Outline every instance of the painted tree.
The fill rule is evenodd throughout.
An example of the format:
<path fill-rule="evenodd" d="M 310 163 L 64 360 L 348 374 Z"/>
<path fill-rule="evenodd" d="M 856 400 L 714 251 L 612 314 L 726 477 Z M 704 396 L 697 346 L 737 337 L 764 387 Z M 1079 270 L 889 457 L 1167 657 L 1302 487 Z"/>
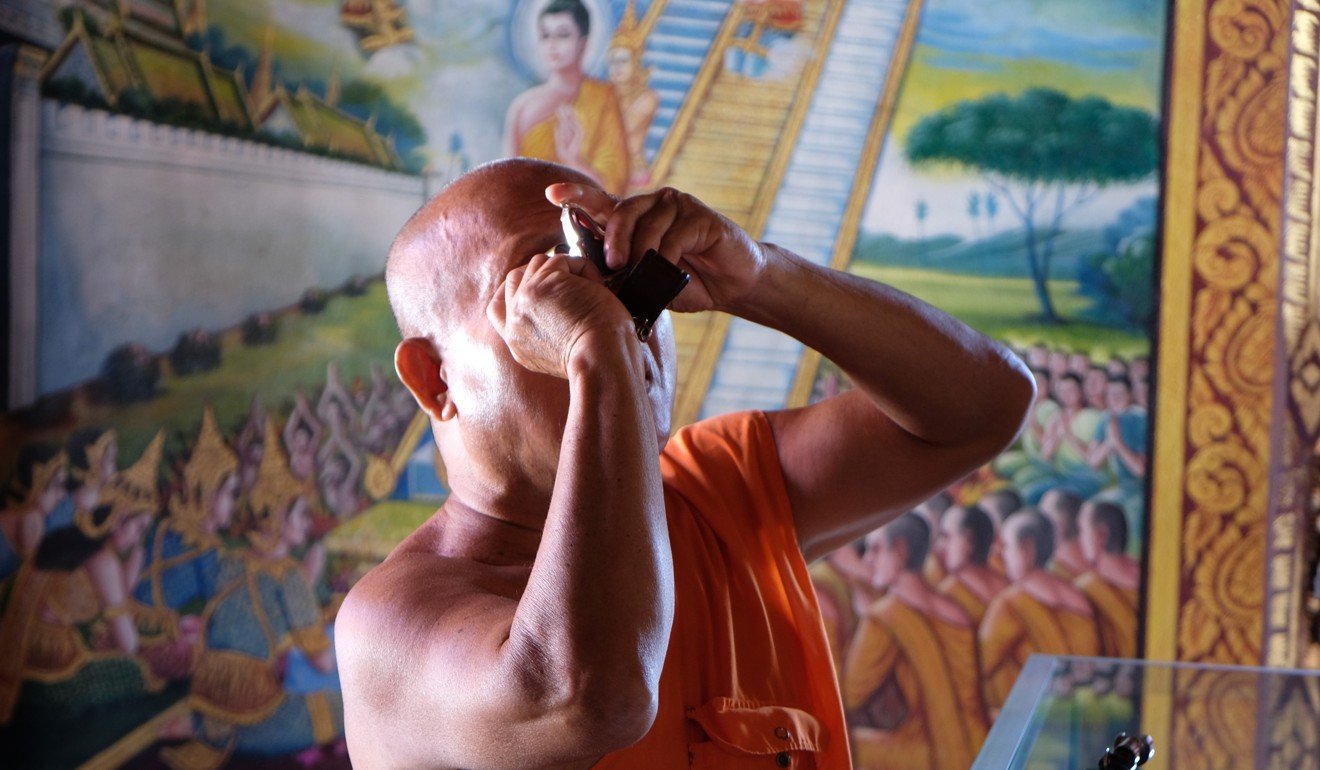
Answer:
<path fill-rule="evenodd" d="M 979 236 L 980 227 L 979 226 L 979 220 L 981 208 L 981 197 L 978 192 L 974 191 L 969 194 L 967 204 L 967 213 L 973 224 L 973 230 Z"/>
<path fill-rule="evenodd" d="M 922 119 L 909 134 L 905 150 L 908 160 L 915 166 L 947 163 L 975 170 L 991 188 L 1000 194 L 1023 225 L 1026 254 L 1036 294 L 1046 323 L 1060 323 L 1048 290 L 1054 242 L 1067 215 L 1109 185 L 1135 182 L 1153 175 L 1158 163 L 1157 121 L 1148 111 L 1115 105 L 1096 96 L 1075 99 L 1053 89 L 1028 89 L 1014 98 L 1000 93 L 974 101 L 964 101 Z"/>
<path fill-rule="evenodd" d="M 988 220 L 990 233 L 994 234 L 994 221 L 998 212 L 998 200 L 993 192 L 987 192 L 985 199 L 985 203 L 986 215 Z"/>
<path fill-rule="evenodd" d="M 929 212 L 929 207 L 927 202 L 923 199 L 918 199 L 915 204 L 915 216 L 918 224 L 919 236 L 924 239 L 924 222 L 928 216 Z"/>

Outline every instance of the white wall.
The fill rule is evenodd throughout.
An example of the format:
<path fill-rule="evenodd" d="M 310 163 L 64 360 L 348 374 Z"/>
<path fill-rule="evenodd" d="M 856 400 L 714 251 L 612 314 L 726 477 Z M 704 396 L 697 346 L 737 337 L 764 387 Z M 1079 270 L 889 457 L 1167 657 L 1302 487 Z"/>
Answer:
<path fill-rule="evenodd" d="M 392 236 L 425 199 L 423 179 L 230 138 L 164 126 L 46 100 L 42 102 L 39 193 L 37 393 L 52 392 L 95 376 L 106 353 L 123 342 L 139 342 L 154 350 L 166 350 L 184 329 L 230 327 L 250 313 L 290 305 L 310 286 L 335 287 L 353 276 L 380 273 Z"/>

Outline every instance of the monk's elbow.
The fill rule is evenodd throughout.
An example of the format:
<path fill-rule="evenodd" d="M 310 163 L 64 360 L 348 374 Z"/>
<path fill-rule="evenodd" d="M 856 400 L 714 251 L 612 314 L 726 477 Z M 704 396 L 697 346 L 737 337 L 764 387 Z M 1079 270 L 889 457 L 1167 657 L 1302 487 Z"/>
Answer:
<path fill-rule="evenodd" d="M 593 751 L 603 754 L 623 749 L 636 743 L 649 732 L 655 720 L 658 709 L 658 687 L 639 676 L 601 678 L 597 683 L 580 688 L 567 711 L 574 730 Z"/>

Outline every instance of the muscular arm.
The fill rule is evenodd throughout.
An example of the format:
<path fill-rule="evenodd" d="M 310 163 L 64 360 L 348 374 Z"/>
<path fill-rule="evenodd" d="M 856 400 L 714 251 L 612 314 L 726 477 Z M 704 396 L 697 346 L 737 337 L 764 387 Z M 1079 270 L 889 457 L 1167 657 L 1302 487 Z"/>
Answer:
<path fill-rule="evenodd" d="M 637 741 L 652 725 L 673 613 L 672 567 L 652 422 L 630 320 L 620 311 L 612 328 L 574 346 L 567 368 L 570 405 L 551 500 L 534 563 L 521 596 L 506 596 L 432 553 L 401 553 L 363 580 L 350 594 L 338 616 L 346 721 L 355 767 L 430 766 L 477 768 L 588 766 L 601 756 Z"/>
<path fill-rule="evenodd" d="M 1022 363 L 1007 349 L 937 309 L 891 287 L 814 265 L 780 248 L 767 244 L 766 268 L 756 287 L 728 309 L 741 316 L 787 333 L 837 363 L 851 378 L 858 388 L 809 407 L 770 414 L 803 551 L 812 560 L 877 527 L 991 459 L 1013 441 L 1034 398 L 1034 381 Z"/>
<path fill-rule="evenodd" d="M 597 190 L 564 183 L 546 190 L 551 202 L 576 201 L 607 220 L 605 246 L 608 265 L 618 269 L 653 248 L 692 273 L 692 280 L 670 306 L 677 312 L 720 309 L 786 333 L 828 357 L 850 375 L 858 389 L 806 408 L 770 414 L 800 544 L 807 559 L 814 559 L 879 526 L 991 459 L 1014 440 L 1035 395 L 1034 379 L 1021 361 L 1003 347 L 935 308 L 889 286 L 816 266 L 778 246 L 754 243 L 745 232 L 689 195 L 668 188 L 615 203 Z"/>

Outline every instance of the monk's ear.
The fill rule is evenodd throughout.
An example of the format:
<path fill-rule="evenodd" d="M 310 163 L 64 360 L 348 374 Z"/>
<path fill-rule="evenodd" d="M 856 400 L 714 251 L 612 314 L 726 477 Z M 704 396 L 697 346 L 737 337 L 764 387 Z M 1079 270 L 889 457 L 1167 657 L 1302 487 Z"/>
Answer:
<path fill-rule="evenodd" d="M 395 353 L 395 369 L 401 381 L 413 395 L 420 408 L 433 420 L 439 422 L 457 417 L 457 410 L 442 371 L 441 359 L 433 344 L 425 338 L 412 337 L 403 340 L 397 347 Z"/>

